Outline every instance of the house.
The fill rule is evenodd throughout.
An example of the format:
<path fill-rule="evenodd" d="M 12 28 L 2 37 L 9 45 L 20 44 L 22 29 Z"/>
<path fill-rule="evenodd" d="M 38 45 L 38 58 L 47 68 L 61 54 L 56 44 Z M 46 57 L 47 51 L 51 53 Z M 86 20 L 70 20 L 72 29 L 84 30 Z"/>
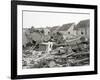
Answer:
<path fill-rule="evenodd" d="M 65 24 L 60 27 L 58 31 L 63 34 L 63 38 L 66 39 L 70 39 L 75 37 L 76 35 L 76 30 L 74 30 L 75 24 L 73 23 L 68 23 L 70 24 Z"/>
<path fill-rule="evenodd" d="M 78 23 L 75 27 L 74 30 L 76 30 L 76 34 L 82 36 L 89 37 L 90 35 L 90 20 L 88 18 L 87 20 L 83 20 Z"/>

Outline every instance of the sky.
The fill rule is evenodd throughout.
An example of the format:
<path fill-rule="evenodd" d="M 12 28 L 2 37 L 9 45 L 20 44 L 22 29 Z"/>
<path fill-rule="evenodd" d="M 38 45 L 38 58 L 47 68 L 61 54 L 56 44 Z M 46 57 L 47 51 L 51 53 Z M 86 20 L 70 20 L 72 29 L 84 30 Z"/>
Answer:
<path fill-rule="evenodd" d="M 34 26 L 36 28 L 42 28 L 56 26 L 60 26 L 64 24 L 71 23 L 75 22 L 74 23 L 76 24 L 81 20 L 89 19 L 90 15 L 89 17 L 89 14 L 85 14 L 73 13 L 58 13 L 44 12 L 31 12 L 23 11 L 23 28 L 31 28 L 29 27 Z"/>

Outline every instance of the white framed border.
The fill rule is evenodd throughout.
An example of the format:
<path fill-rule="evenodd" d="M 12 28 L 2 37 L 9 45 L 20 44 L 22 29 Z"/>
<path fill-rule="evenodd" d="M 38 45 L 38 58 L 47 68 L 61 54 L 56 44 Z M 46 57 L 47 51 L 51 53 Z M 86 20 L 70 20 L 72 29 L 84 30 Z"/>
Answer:
<path fill-rule="evenodd" d="M 81 9 L 77 8 L 79 9 L 75 8 L 65 8 L 53 7 L 49 7 L 35 6 L 31 6 L 17 5 L 17 42 L 18 40 L 17 44 L 18 48 L 17 49 L 17 74 L 20 75 L 35 74 L 40 74 L 51 73 L 55 73 L 70 72 L 75 72 L 90 71 L 94 71 L 94 10 L 92 9 L 83 9 L 79 8 Z M 37 68 L 31 69 L 22 69 L 22 10 L 32 10 L 47 11 L 53 11 L 66 12 L 70 12 L 85 13 L 89 13 L 90 15 L 90 65 L 88 66 L 82 66 L 72 67 L 52 68 L 43 68 L 35 69 Z"/>

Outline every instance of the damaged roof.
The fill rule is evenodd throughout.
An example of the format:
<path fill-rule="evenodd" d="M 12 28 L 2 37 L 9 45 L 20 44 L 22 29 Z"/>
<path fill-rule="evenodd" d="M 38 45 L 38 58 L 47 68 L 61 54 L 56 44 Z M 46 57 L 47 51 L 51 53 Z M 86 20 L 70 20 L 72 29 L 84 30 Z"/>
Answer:
<path fill-rule="evenodd" d="M 90 20 L 88 18 L 87 20 L 83 20 L 78 23 L 75 27 L 74 29 L 76 30 L 80 28 L 83 28 L 91 26 L 90 25 Z"/>

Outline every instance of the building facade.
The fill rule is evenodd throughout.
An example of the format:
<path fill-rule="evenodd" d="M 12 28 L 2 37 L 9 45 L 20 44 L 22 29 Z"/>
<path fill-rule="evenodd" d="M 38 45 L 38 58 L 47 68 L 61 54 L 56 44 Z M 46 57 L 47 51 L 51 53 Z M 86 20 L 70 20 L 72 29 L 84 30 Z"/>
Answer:
<path fill-rule="evenodd" d="M 87 20 L 83 20 L 78 23 L 75 28 L 76 32 L 76 34 L 80 36 L 84 36 L 89 38 L 90 34 L 90 20 L 89 19 Z"/>

